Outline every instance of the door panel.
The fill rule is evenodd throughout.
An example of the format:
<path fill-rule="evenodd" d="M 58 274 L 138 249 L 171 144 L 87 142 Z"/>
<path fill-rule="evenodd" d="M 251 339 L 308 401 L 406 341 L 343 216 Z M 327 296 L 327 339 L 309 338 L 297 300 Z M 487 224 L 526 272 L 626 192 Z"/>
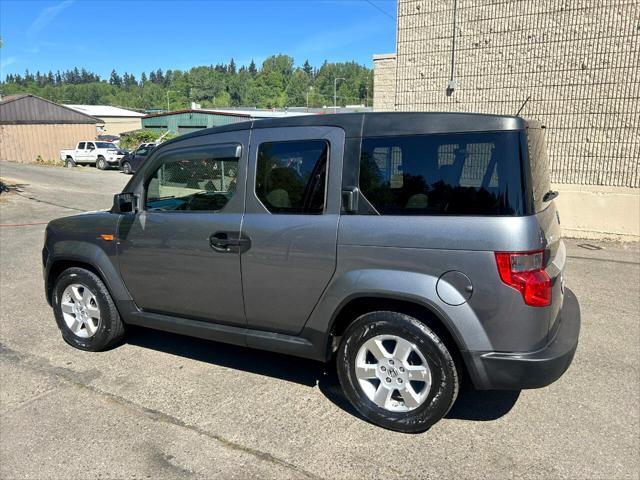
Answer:
<path fill-rule="evenodd" d="M 246 322 L 243 305 L 239 248 L 213 248 L 211 237 L 222 232 L 232 239 L 239 237 L 244 201 L 244 190 L 249 132 L 243 131 L 212 135 L 210 145 L 187 146 L 151 156 L 144 170 L 146 189 L 142 202 L 147 205 L 135 215 L 125 215 L 120 223 L 118 237 L 119 264 L 122 276 L 138 307 L 144 310 L 208 321 L 244 326 Z M 235 165 L 228 157 L 238 150 L 236 146 L 241 148 L 239 161 L 230 178 L 228 168 L 221 171 L 219 166 L 227 159 L 227 165 Z"/>
<path fill-rule="evenodd" d="M 245 218 L 242 227 L 242 234 L 251 239 L 251 248 L 241 255 L 245 307 L 248 327 L 291 334 L 300 332 L 335 271 L 336 261 L 336 242 L 340 208 L 340 189 L 344 140 L 344 130 L 332 127 L 298 127 L 283 129 L 256 129 L 252 132 Z M 258 152 L 261 144 L 277 142 L 296 142 L 300 140 L 317 140 L 324 139 L 329 142 L 328 165 L 325 192 L 325 209 L 321 214 L 287 213 L 287 206 L 294 207 L 296 195 L 286 195 L 281 192 L 291 180 L 286 178 L 286 168 L 271 168 L 273 172 L 278 171 L 282 188 L 275 187 L 266 197 L 283 208 L 269 206 L 273 213 L 260 201 L 255 191 Z M 293 169 L 300 160 L 292 157 L 289 162 Z M 260 173 L 264 175 L 264 168 L 259 168 Z M 307 196 L 299 193 L 298 197 Z"/>

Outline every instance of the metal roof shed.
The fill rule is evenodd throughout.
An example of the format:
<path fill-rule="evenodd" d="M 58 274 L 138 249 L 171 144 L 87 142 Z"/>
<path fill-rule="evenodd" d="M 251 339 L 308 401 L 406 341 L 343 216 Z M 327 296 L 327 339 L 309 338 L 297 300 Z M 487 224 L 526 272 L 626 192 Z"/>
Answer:
<path fill-rule="evenodd" d="M 39 156 L 44 160 L 57 160 L 59 156 L 59 150 L 63 148 L 70 148 L 83 139 L 94 139 L 96 135 L 96 124 L 101 122 L 93 117 L 31 94 L 19 94 L 2 97 L 0 101 L 0 160 L 7 160 L 25 163 L 33 163 Z"/>
<path fill-rule="evenodd" d="M 251 120 L 251 116 L 245 113 L 218 112 L 210 110 L 190 109 L 176 111 L 149 115 L 142 119 L 142 128 L 149 129 L 160 132 L 169 131 L 179 134 L 189 133 L 211 127 L 226 125 L 239 122 Z"/>

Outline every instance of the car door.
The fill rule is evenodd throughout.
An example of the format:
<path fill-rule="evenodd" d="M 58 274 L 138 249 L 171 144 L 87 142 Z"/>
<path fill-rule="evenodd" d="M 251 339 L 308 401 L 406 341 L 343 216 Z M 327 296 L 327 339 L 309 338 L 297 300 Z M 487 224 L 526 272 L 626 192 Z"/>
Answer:
<path fill-rule="evenodd" d="M 133 172 L 137 171 L 140 167 L 146 158 L 150 149 L 150 148 L 145 146 L 137 149 L 133 155 L 131 162 L 131 165 Z"/>
<path fill-rule="evenodd" d="M 86 147 L 84 155 L 84 160 L 82 161 L 89 163 L 95 163 L 97 158 L 97 156 L 95 148 L 96 148 L 94 143 L 92 142 L 86 142 Z"/>
<path fill-rule="evenodd" d="M 75 151 L 74 161 L 77 163 L 84 162 L 86 157 L 86 142 L 79 142 Z"/>
<path fill-rule="evenodd" d="M 240 250 L 245 247 L 240 238 L 240 229 L 244 205 L 244 192 L 249 131 L 238 131 L 200 137 L 159 150 L 139 172 L 140 182 L 133 190 L 141 197 L 138 213 L 123 216 L 119 226 L 118 239 L 118 259 L 122 277 L 137 306 L 145 311 L 231 325 L 245 325 L 240 268 Z"/>
<path fill-rule="evenodd" d="M 340 211 L 340 188 L 344 142 L 344 130 L 332 127 L 295 127 L 283 129 L 256 129 L 252 131 L 245 218 L 242 227 L 242 234 L 251 239 L 251 248 L 241 254 L 244 296 L 247 321 L 250 328 L 293 334 L 300 332 L 335 271 L 337 231 Z"/>

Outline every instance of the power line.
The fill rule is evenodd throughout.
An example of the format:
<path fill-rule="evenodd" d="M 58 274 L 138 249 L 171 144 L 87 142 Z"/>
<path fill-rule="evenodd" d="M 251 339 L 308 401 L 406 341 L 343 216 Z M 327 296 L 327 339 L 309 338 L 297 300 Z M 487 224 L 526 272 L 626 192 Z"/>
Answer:
<path fill-rule="evenodd" d="M 391 18 L 395 23 L 396 19 L 393 15 L 390 14 L 386 11 L 381 8 L 370 0 L 365 0 L 365 1 L 379 11 L 386 16 L 390 18 Z"/>

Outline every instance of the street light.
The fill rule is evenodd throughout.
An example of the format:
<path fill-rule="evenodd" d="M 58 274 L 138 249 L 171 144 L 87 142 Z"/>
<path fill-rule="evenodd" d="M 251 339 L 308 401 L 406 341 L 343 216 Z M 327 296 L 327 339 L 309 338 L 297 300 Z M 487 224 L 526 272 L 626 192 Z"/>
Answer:
<path fill-rule="evenodd" d="M 337 77 L 335 78 L 334 79 L 334 113 L 337 113 L 337 81 L 340 80 L 346 80 L 346 78 L 342 77 Z"/>
<path fill-rule="evenodd" d="M 170 108 L 169 101 L 169 93 L 183 93 L 183 92 L 175 90 L 167 90 L 166 94 L 167 100 L 167 111 L 168 113 Z"/>
<path fill-rule="evenodd" d="M 306 94 L 306 107 L 308 112 L 309 106 L 309 94 L 312 90 L 313 92 L 313 86 L 310 86 Z"/>

